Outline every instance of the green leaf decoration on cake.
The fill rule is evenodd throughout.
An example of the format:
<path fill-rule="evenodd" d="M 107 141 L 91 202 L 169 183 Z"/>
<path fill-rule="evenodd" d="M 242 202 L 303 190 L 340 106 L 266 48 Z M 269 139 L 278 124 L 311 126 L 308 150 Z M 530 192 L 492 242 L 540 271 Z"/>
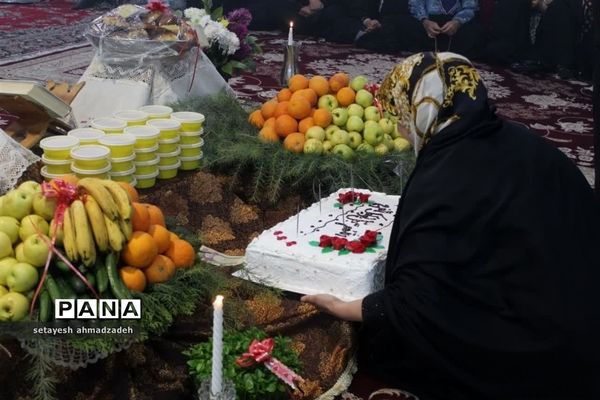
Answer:
<path fill-rule="evenodd" d="M 322 250 L 323 255 L 324 254 L 329 253 L 333 251 L 333 247 L 329 246 L 328 247 L 324 247 Z"/>
<path fill-rule="evenodd" d="M 344 248 L 342 249 L 338 252 L 338 256 L 339 255 L 341 256 L 346 255 L 351 253 L 349 249 Z"/>
<path fill-rule="evenodd" d="M 342 204 L 338 202 L 334 204 L 333 207 L 336 208 L 341 208 L 342 206 Z"/>
<path fill-rule="evenodd" d="M 380 245 L 374 245 L 376 246 L 372 246 L 369 248 L 376 249 L 385 249 L 385 247 Z"/>
<path fill-rule="evenodd" d="M 373 205 L 374 203 L 374 202 L 370 200 L 368 201 L 367 202 L 368 205 Z"/>
<path fill-rule="evenodd" d="M 319 242 L 317 241 L 309 241 L 309 245 L 317 247 L 319 247 Z"/>
<path fill-rule="evenodd" d="M 365 252 L 368 253 L 376 253 L 376 251 L 373 247 L 369 247 L 365 249 Z"/>

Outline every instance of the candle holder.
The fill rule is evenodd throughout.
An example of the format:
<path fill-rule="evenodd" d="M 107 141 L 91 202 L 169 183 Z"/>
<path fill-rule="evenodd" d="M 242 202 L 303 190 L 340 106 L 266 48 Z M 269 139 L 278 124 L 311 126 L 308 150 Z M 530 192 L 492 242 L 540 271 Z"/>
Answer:
<path fill-rule="evenodd" d="M 209 375 L 202 383 L 198 391 L 198 400 L 236 400 L 236 392 L 234 383 L 230 379 L 223 378 L 222 385 L 222 389 L 221 393 L 215 394 L 211 393 L 211 378 Z"/>
<path fill-rule="evenodd" d="M 296 74 L 299 73 L 298 60 L 298 50 L 299 46 L 296 44 L 289 45 L 285 44 L 284 47 L 284 59 L 283 64 L 280 75 L 280 84 L 283 86 L 287 86 L 289 79 Z"/>

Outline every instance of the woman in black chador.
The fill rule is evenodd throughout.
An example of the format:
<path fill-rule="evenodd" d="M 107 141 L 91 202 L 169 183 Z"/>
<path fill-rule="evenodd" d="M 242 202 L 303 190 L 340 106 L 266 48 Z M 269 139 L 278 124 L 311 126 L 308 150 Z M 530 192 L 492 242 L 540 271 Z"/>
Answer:
<path fill-rule="evenodd" d="M 481 77 L 466 58 L 452 53 L 420 53 L 406 59 L 388 75 L 377 94 L 385 110 L 397 114 L 410 131 L 418 155 L 416 167 L 401 197 L 390 242 L 386 270 L 386 285 L 382 290 L 352 302 L 344 302 L 330 295 L 306 296 L 302 299 L 342 319 L 364 322 L 363 348 L 371 371 L 391 385 L 413 392 L 422 400 L 475 399 L 480 400 L 600 399 L 600 257 L 600 219 L 594 194 L 579 170 L 559 151 L 524 128 L 498 118 L 489 104 Z"/>

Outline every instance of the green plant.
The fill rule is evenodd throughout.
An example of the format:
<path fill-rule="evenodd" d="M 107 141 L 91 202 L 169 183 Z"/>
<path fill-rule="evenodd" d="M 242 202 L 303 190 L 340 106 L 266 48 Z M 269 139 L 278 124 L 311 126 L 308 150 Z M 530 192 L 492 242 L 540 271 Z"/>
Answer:
<path fill-rule="evenodd" d="M 261 340 L 267 337 L 265 332 L 257 328 L 252 328 L 244 331 L 225 331 L 223 341 L 223 376 L 233 381 L 236 388 L 237 398 L 241 400 L 275 400 L 288 398 L 286 385 L 273 374 L 263 364 L 258 364 L 245 368 L 238 366 L 234 361 L 248 350 L 248 346 L 254 339 Z M 212 365 L 212 342 L 205 342 L 194 346 L 183 353 L 189 358 L 188 365 L 191 375 L 199 386 L 201 382 L 210 376 Z M 277 335 L 273 352 L 273 356 L 299 374 L 300 363 L 298 356 L 290 349 L 291 339 Z"/>

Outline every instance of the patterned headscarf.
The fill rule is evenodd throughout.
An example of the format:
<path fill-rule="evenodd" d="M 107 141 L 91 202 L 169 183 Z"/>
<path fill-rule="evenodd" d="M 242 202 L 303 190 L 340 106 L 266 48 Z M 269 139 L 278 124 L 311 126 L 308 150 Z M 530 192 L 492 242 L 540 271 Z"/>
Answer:
<path fill-rule="evenodd" d="M 431 138 L 469 114 L 474 114 L 482 109 L 489 110 L 487 93 L 480 76 L 467 58 L 453 53 L 429 53 L 414 54 L 396 66 L 387 76 L 378 91 L 377 98 L 385 111 L 398 117 L 400 123 L 411 132 L 414 148 L 417 153 Z"/>

